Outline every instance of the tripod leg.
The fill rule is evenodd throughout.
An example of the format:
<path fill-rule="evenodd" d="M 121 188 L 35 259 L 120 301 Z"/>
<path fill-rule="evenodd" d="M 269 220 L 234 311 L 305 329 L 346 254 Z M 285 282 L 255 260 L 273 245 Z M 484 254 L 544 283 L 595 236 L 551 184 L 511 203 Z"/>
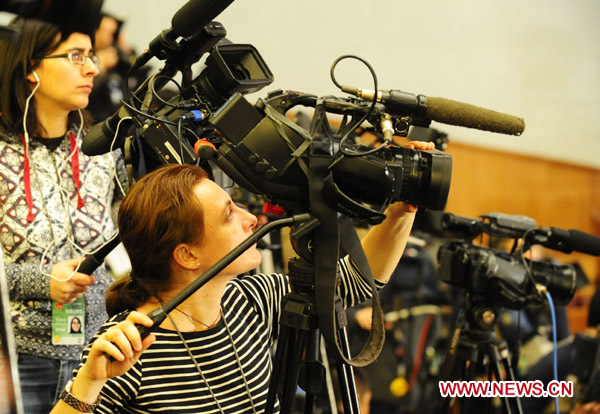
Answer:
<path fill-rule="evenodd" d="M 332 413 L 337 413 L 337 404 L 332 377 L 332 373 L 330 364 L 325 343 L 326 342 L 321 340 L 319 350 L 320 348 L 320 360 L 322 364 L 325 368 L 325 386 L 327 398 L 326 397 L 327 405 L 327 409 Z"/>
<path fill-rule="evenodd" d="M 498 349 L 495 345 L 489 345 L 487 350 L 491 365 L 497 381 L 502 381 L 502 366 L 500 362 L 501 358 L 500 353 Z M 506 414 L 512 414 L 513 412 L 511 401 L 508 396 L 503 396 L 501 399 L 504 410 Z M 518 395 L 516 398 L 519 411 L 522 414 Z"/>
<path fill-rule="evenodd" d="M 304 413 L 307 414 L 313 413 L 316 396 L 324 389 L 326 369 L 319 359 L 320 339 L 321 335 L 319 329 L 309 330 L 308 339 L 306 345 L 306 349 L 305 360 L 301 371 L 299 384 L 306 393 L 305 402 L 305 408 Z"/>
<path fill-rule="evenodd" d="M 351 414 L 360 413 L 357 394 L 352 366 L 346 364 L 342 361 L 337 361 L 336 365 L 338 372 L 340 391 L 344 409 L 344 413 Z M 338 330 L 340 338 L 340 344 L 343 354 L 349 359 L 351 355 L 348 340 L 345 328 L 342 327 Z"/>
<path fill-rule="evenodd" d="M 290 336 L 290 328 L 284 325 L 281 325 L 274 362 L 269 388 L 265 410 L 266 413 L 272 413 L 276 399 L 277 394 L 279 394 L 281 390 L 281 379 L 284 369 L 284 364 L 289 346 Z"/>
<path fill-rule="evenodd" d="M 468 361 L 464 360 L 462 357 L 454 355 L 449 359 L 447 358 L 444 364 L 448 376 L 441 380 L 446 380 L 455 381 L 461 378 L 466 378 L 467 367 Z M 451 407 L 457 400 L 457 397 L 447 397 L 443 398 L 439 392 L 436 402 L 434 401 L 435 407 L 434 412 L 442 414 L 452 412 Z"/>
<path fill-rule="evenodd" d="M 275 402 L 278 396 L 282 414 L 290 413 L 296 396 L 298 376 L 301 362 L 311 324 L 310 305 L 306 297 L 292 292 L 284 297 L 282 301 L 282 312 L 280 318 L 280 332 L 272 375 L 267 396 L 266 413 L 272 413 Z"/>
<path fill-rule="evenodd" d="M 485 357 L 480 351 L 479 347 L 475 344 L 471 343 L 463 343 L 464 348 L 463 352 L 467 355 L 464 367 L 462 379 L 464 381 L 474 381 L 477 377 L 477 369 L 483 366 Z M 469 413 L 474 412 L 472 407 L 479 409 L 481 408 L 476 399 L 470 397 L 462 399 L 461 404 L 461 413 Z M 485 405 L 486 405 L 485 414 L 490 412 L 489 398 Z"/>
<path fill-rule="evenodd" d="M 294 344 L 291 352 L 288 352 L 288 367 L 283 383 L 283 388 L 280 401 L 282 413 L 291 413 L 295 395 L 296 395 L 299 371 L 301 362 L 307 339 L 307 331 L 301 330 L 296 332 Z"/>
<path fill-rule="evenodd" d="M 513 369 L 513 365 L 512 365 L 508 355 L 508 350 L 506 347 L 500 351 L 502 363 L 507 374 L 507 378 L 512 381 L 514 381 L 515 377 Z M 515 401 L 518 414 L 523 414 L 521 402 L 520 397 L 516 396 Z"/>

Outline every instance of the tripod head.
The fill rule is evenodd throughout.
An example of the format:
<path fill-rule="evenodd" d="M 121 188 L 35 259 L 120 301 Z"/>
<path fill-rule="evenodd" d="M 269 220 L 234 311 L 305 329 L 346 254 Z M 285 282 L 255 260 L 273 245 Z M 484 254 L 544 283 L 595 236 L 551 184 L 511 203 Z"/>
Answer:
<path fill-rule="evenodd" d="M 476 296 L 467 293 L 465 296 L 465 302 L 463 306 L 465 314 L 465 328 L 470 331 L 493 332 L 497 324 L 499 311 L 498 307 L 485 302 Z"/>

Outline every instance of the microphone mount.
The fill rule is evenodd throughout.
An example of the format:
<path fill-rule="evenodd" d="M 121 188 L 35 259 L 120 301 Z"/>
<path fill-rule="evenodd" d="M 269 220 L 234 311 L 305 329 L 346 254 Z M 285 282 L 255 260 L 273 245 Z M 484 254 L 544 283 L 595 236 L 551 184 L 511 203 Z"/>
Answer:
<path fill-rule="evenodd" d="M 130 71 L 133 71 L 143 66 L 154 56 L 161 60 L 165 60 L 172 54 L 179 49 L 179 45 L 176 41 L 179 36 L 171 29 L 164 29 L 160 34 L 151 41 L 148 48 L 138 58 L 133 64 Z"/>

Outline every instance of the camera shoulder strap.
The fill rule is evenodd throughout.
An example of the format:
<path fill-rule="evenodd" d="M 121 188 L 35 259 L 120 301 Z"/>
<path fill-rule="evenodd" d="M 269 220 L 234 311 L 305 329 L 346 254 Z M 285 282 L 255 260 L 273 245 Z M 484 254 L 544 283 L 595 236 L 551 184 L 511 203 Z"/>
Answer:
<path fill-rule="evenodd" d="M 328 167 L 331 161 L 330 157 L 311 154 L 309 172 L 309 192 L 311 212 L 321 223 L 314 232 L 315 274 L 315 289 L 316 303 L 320 330 L 328 346 L 334 353 L 335 358 L 353 366 L 366 366 L 375 360 L 381 351 L 384 340 L 383 314 L 373 276 L 358 237 L 349 220 L 345 218 L 340 222 L 337 212 L 329 207 L 325 202 L 322 195 L 324 177 L 327 173 Z M 338 260 L 340 256 L 340 246 L 344 254 L 348 253 L 355 266 L 356 265 L 371 288 L 373 293 L 373 305 L 372 328 L 368 338 L 362 349 L 357 356 L 353 357 L 343 350 L 340 340 L 340 335 L 346 323 L 344 309 L 336 295 L 338 268 Z"/>

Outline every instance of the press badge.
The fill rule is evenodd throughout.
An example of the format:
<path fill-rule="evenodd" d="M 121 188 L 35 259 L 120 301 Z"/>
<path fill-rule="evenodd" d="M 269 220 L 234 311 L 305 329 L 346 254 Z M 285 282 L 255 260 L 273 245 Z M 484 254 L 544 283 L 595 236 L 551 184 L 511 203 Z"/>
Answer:
<path fill-rule="evenodd" d="M 72 303 L 68 304 L 52 301 L 52 345 L 83 345 L 85 340 L 85 300 L 83 296 Z"/>

